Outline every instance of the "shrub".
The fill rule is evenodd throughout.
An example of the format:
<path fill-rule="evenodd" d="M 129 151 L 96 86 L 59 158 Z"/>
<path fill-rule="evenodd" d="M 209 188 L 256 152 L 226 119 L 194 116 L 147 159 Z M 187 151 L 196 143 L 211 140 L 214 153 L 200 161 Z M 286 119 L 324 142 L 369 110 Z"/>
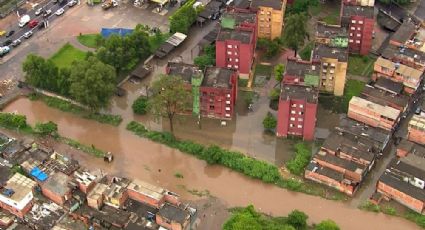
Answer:
<path fill-rule="evenodd" d="M 46 123 L 36 123 L 34 131 L 39 134 L 44 136 L 45 135 L 51 135 L 56 136 L 57 134 L 58 128 L 57 124 L 51 121 L 50 121 Z"/>
<path fill-rule="evenodd" d="M 145 97 L 139 97 L 133 102 L 132 107 L 134 113 L 136 114 L 143 115 L 147 113 L 147 111 L 148 99 Z"/>
<path fill-rule="evenodd" d="M 280 89 L 277 89 L 276 88 L 272 89 L 269 93 L 269 98 L 272 100 L 278 100 L 280 95 Z"/>
<path fill-rule="evenodd" d="M 262 123 L 263 123 L 263 127 L 268 130 L 273 129 L 275 129 L 277 124 L 277 121 L 275 117 L 269 112 L 268 112 Z"/>
<path fill-rule="evenodd" d="M 22 115 L 15 114 L 11 113 L 0 113 L 0 126 L 11 129 L 19 129 L 24 128 L 28 126 L 26 122 L 26 116 Z"/>
<path fill-rule="evenodd" d="M 287 223 L 299 230 L 306 229 L 307 225 L 307 221 L 308 217 L 305 213 L 298 210 L 294 210 L 289 214 L 287 219 Z"/>
<path fill-rule="evenodd" d="M 304 171 L 305 167 L 309 164 L 311 156 L 311 152 L 307 145 L 304 143 L 297 143 L 295 146 L 295 157 L 287 162 L 286 165 L 287 169 L 292 173 L 296 175 L 301 175 Z"/>

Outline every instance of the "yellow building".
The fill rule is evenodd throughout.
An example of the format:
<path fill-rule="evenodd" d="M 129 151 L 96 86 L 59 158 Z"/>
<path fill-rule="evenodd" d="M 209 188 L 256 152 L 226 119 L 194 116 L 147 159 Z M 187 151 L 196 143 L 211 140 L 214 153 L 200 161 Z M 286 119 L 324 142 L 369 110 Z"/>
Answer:
<path fill-rule="evenodd" d="M 341 48 L 326 46 L 328 45 L 318 44 L 315 48 L 313 52 L 313 60 L 321 60 L 320 81 L 319 90 L 323 92 L 335 94 L 333 95 L 337 96 L 342 96 L 344 92 L 344 87 L 345 85 L 348 60 L 348 53 L 346 48 Z"/>
<path fill-rule="evenodd" d="M 257 10 L 258 14 L 258 25 L 257 29 L 259 38 L 266 38 L 272 40 L 281 36 L 282 30 L 284 24 L 283 21 L 286 5 L 286 0 L 252 0 L 251 8 Z"/>

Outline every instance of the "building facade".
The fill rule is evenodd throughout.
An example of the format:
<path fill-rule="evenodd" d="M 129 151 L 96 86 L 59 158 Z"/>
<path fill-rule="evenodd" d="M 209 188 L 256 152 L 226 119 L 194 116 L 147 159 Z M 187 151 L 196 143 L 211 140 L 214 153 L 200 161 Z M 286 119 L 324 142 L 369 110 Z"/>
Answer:
<path fill-rule="evenodd" d="M 362 55 L 367 55 L 372 48 L 372 44 L 374 24 L 374 7 L 368 6 L 362 6 L 345 4 L 342 1 L 341 20 L 341 25 L 347 27 L 348 27 L 349 41 L 349 52 L 354 53 L 358 53 Z"/>
<path fill-rule="evenodd" d="M 18 173 L 16 173 L 6 182 L 6 186 L 1 189 L 0 198 L 0 208 L 8 211 L 14 215 L 20 217 L 18 218 L 23 218 L 26 213 L 31 210 L 33 203 L 33 190 L 36 186 L 36 182 Z"/>
<path fill-rule="evenodd" d="M 264 38 L 272 40 L 281 37 L 282 31 L 284 24 L 284 17 L 286 6 L 286 0 L 253 0 L 251 3 L 251 9 L 256 10 L 258 17 L 258 25 L 257 29 L 259 38 Z"/>
<path fill-rule="evenodd" d="M 342 96 L 344 92 L 348 62 L 348 53 L 346 48 L 332 47 L 327 45 L 319 44 L 313 49 L 313 59 L 317 59 L 321 61 L 320 74 L 320 83 L 319 90 L 322 92 L 329 93 L 333 94 L 337 96 Z"/>
<path fill-rule="evenodd" d="M 375 0 L 343 0 L 344 4 L 351 5 L 365 6 L 369 6 L 373 7 L 374 6 Z"/>
<path fill-rule="evenodd" d="M 425 145 L 425 117 L 417 115 L 413 115 L 413 116 L 409 122 L 408 127 L 408 140 L 412 141 L 416 143 Z"/>
<path fill-rule="evenodd" d="M 318 92 L 316 88 L 296 85 L 284 85 L 280 96 L 279 103 L 276 135 L 280 137 L 286 137 L 290 135 L 302 137 L 305 140 L 313 140 L 314 138 L 318 98 Z"/>
<path fill-rule="evenodd" d="M 400 117 L 400 111 L 389 106 L 383 106 L 379 104 L 369 101 L 360 97 L 355 96 L 349 101 L 348 117 L 371 126 L 381 128 L 389 131 L 393 131 L 398 124 Z"/>

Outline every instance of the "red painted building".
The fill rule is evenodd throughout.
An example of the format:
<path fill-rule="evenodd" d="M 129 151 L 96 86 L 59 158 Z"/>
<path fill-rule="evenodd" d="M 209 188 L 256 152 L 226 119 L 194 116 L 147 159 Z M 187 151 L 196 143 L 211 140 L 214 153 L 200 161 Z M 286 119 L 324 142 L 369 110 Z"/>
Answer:
<path fill-rule="evenodd" d="M 316 88 L 294 85 L 284 85 L 280 96 L 278 112 L 278 117 L 276 135 L 280 137 L 287 137 L 288 135 L 301 136 L 305 140 L 313 140 L 315 127 L 318 98 L 318 92 Z"/>
<path fill-rule="evenodd" d="M 216 40 L 216 67 L 231 68 L 239 71 L 241 77 L 248 78 L 253 63 L 257 37 L 257 19 L 256 14 L 248 11 L 234 10 L 223 15 L 221 27 Z"/>
<path fill-rule="evenodd" d="M 341 25 L 347 27 L 348 27 L 349 41 L 349 52 L 354 53 L 358 53 L 362 55 L 367 55 L 372 47 L 373 32 L 374 26 L 374 7 L 368 6 L 349 5 L 342 3 L 341 8 Z"/>
<path fill-rule="evenodd" d="M 229 69 L 220 68 L 216 67 L 207 67 L 205 70 L 204 77 L 200 89 L 200 97 L 201 107 L 200 109 L 202 116 L 223 119 L 231 119 L 233 115 L 237 97 L 237 87 L 238 75 L 236 71 Z"/>

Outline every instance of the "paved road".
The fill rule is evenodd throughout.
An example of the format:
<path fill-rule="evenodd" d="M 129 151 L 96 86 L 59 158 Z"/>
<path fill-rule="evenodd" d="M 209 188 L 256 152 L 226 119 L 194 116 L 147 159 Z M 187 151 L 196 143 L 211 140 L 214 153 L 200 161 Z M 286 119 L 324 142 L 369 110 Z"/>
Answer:
<path fill-rule="evenodd" d="M 67 4 L 68 0 L 63 0 L 63 2 L 61 3 L 53 3 L 53 1 L 47 0 L 39 5 L 35 9 L 28 12 L 26 14 L 30 16 L 31 20 L 36 20 L 40 23 L 39 24 L 43 22 L 43 21 L 47 21 L 50 25 L 51 22 L 59 17 L 62 17 L 63 15 L 58 16 L 54 14 L 58 9 L 63 8 L 65 11 L 64 15 L 69 7 Z M 18 26 L 18 20 L 12 27 L 8 28 L 7 27 L 7 32 L 12 30 L 16 31 L 15 32 L 11 37 L 7 38 L 4 36 L 0 38 L 0 45 L 3 46 L 5 41 L 9 40 L 9 39 L 13 41 L 17 39 L 19 39 L 24 43 L 26 39 L 23 36 L 26 32 L 31 31 L 33 32 L 33 36 L 37 36 L 37 32 L 42 29 L 39 29 L 37 25 L 37 27 L 31 29 L 28 24 L 21 28 L 21 27 Z M 46 10 L 51 10 L 51 15 L 46 18 L 45 17 L 44 19 L 42 15 L 36 16 L 35 14 L 35 10 L 40 8 L 42 8 Z"/>

